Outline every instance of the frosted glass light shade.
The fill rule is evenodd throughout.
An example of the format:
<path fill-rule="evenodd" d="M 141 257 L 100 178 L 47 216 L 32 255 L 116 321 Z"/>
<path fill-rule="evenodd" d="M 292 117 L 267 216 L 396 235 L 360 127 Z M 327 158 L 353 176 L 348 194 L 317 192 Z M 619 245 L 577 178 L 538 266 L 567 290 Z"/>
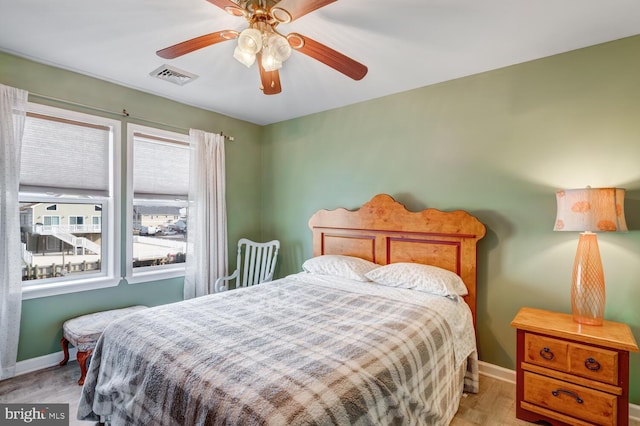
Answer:
<path fill-rule="evenodd" d="M 268 43 L 271 49 L 271 52 L 277 61 L 284 62 L 290 57 L 292 49 L 288 42 L 286 38 L 278 35 L 273 35 L 269 37 Z"/>
<path fill-rule="evenodd" d="M 265 55 L 262 59 L 262 64 L 265 71 L 274 71 L 280 69 L 282 66 L 282 62 L 276 60 L 273 56 L 269 55 Z"/>
<path fill-rule="evenodd" d="M 275 32 L 271 26 L 267 24 L 258 25 L 258 28 L 248 28 L 242 31 L 238 37 L 238 43 L 233 55 L 238 61 L 249 67 L 254 63 L 257 55 L 260 54 L 262 68 L 268 72 L 277 70 L 282 67 L 282 63 L 290 57 L 292 50 L 287 38 Z"/>
<path fill-rule="evenodd" d="M 274 71 L 282 67 L 282 61 L 278 60 L 276 56 L 272 45 L 269 44 L 264 47 L 262 54 L 261 61 L 262 66 L 265 71 Z"/>
<path fill-rule="evenodd" d="M 241 63 L 249 68 L 255 62 L 256 56 L 257 55 L 249 53 L 242 51 L 239 47 L 238 45 L 234 50 L 233 57 Z"/>
<path fill-rule="evenodd" d="M 262 33 L 258 29 L 252 28 L 247 28 L 241 32 L 238 38 L 238 46 L 242 52 L 255 55 L 257 53 L 262 49 Z"/>

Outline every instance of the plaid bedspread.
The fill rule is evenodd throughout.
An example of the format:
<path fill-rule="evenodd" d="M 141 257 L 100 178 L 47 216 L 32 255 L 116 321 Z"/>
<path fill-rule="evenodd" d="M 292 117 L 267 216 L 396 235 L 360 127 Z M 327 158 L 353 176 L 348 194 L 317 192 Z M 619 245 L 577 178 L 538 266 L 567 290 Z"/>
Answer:
<path fill-rule="evenodd" d="M 129 315 L 109 325 L 95 348 L 82 393 L 78 414 L 79 420 L 99 420 L 101 415 L 118 425 L 447 425 L 455 414 L 462 393 L 465 371 L 471 371 L 470 392 L 477 386 L 477 360 L 475 349 L 471 317 L 464 302 L 366 283 L 342 282 L 302 273 L 266 284 L 152 308 Z"/>

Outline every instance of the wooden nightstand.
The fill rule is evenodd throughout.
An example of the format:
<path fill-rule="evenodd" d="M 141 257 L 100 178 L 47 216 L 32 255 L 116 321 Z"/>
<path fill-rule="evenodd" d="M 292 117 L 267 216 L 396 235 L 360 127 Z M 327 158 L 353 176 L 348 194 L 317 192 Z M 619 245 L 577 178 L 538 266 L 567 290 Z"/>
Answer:
<path fill-rule="evenodd" d="M 530 308 L 522 308 L 510 324 L 517 329 L 517 367 L 516 418 L 531 422 L 544 420 L 554 425 L 599 425 L 624 426 L 628 425 L 629 352 L 639 349 L 628 325 L 609 321 L 605 321 L 603 326 L 590 326 L 575 323 L 571 315 Z"/>

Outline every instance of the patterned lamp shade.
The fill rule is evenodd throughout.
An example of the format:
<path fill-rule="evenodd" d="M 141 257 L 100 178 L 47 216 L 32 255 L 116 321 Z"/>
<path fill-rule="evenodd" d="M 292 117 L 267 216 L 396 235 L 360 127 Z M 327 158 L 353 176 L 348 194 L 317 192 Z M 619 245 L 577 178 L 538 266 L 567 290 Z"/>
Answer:
<path fill-rule="evenodd" d="M 627 231 L 627 227 L 624 214 L 624 200 L 625 190 L 618 188 L 588 188 L 556 191 L 557 209 L 557 216 L 554 231 L 567 231 L 614 232 Z"/>
<path fill-rule="evenodd" d="M 613 232 L 628 231 L 624 215 L 624 198 L 625 190 L 617 188 L 588 188 L 581 189 L 564 190 L 556 192 L 557 204 L 557 214 L 554 231 L 581 231 L 573 269 L 571 297 L 573 317 L 576 322 L 591 325 L 602 325 L 604 320 L 605 298 L 605 287 L 604 274 L 597 239 L 595 232 Z"/>

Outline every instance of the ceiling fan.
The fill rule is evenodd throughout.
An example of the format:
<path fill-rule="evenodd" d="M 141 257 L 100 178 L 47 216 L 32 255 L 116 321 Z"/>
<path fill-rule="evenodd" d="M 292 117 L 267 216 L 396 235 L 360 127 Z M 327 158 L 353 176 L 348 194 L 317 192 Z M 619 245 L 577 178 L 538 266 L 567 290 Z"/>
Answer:
<path fill-rule="evenodd" d="M 312 39 L 297 33 L 281 34 L 275 29 L 280 23 L 287 23 L 338 0 L 206 0 L 234 16 L 244 17 L 250 26 L 241 32 L 233 30 L 222 30 L 185 41 L 157 51 L 157 55 L 166 59 L 172 59 L 208 46 L 233 39 L 239 39 L 233 57 L 249 68 L 257 59 L 263 93 L 268 95 L 280 93 L 282 89 L 278 70 L 289 57 L 293 49 L 321 62 L 355 80 L 360 80 L 365 76 L 368 70 L 366 66 Z"/>

